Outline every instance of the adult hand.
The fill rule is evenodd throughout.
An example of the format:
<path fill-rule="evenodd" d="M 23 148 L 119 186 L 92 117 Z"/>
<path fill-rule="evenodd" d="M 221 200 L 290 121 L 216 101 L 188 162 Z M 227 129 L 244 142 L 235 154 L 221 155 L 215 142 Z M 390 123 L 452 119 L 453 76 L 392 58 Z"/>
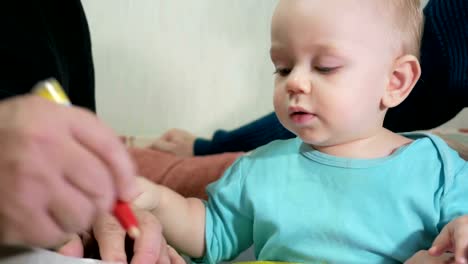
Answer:
<path fill-rule="evenodd" d="M 134 166 L 123 145 L 109 128 L 99 121 L 94 114 L 79 108 L 62 106 L 32 95 L 25 95 L 0 102 L 0 243 L 11 244 L 23 244 L 40 247 L 53 247 L 62 243 L 69 238 L 69 234 L 87 230 L 95 218 L 98 212 L 111 210 L 117 198 L 128 202 L 138 194 L 135 178 Z"/>
<path fill-rule="evenodd" d="M 165 133 L 159 138 L 154 141 L 150 146 L 150 148 L 166 152 L 172 153 L 179 156 L 194 156 L 193 148 L 194 150 L 194 144 L 196 137 L 192 134 L 187 131 L 179 129 L 171 129 Z"/>
<path fill-rule="evenodd" d="M 141 231 L 141 235 L 135 241 L 133 247 L 133 256 L 130 263 L 133 264 L 186 264 L 185 260 L 171 247 L 168 246 L 162 234 L 162 229 L 160 224 L 154 215 L 147 211 L 143 210 L 134 210 L 139 222 L 139 227 Z M 125 240 L 125 232 L 115 218 L 110 215 L 102 214 L 97 220 L 93 228 L 94 237 L 97 242 L 102 260 L 126 263 L 127 259 Z M 83 257 L 84 247 L 82 246 L 87 244 L 85 240 L 82 241 L 77 235 L 72 240 L 60 249 L 58 252 L 68 256 Z"/>
<path fill-rule="evenodd" d="M 431 256 L 427 250 L 421 250 L 411 257 L 411 258 L 404 262 L 404 264 L 455 264 L 455 262 L 454 255 L 450 253 L 445 253 L 440 256 L 436 257 L 435 256 Z"/>

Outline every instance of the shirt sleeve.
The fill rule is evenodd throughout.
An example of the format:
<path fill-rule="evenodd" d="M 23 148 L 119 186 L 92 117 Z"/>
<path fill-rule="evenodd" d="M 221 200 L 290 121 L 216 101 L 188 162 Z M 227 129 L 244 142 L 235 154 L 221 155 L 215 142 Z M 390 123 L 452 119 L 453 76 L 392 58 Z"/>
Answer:
<path fill-rule="evenodd" d="M 198 261 L 205 263 L 217 263 L 221 261 L 233 259 L 250 246 L 252 245 L 252 218 L 251 207 L 244 193 L 244 182 L 245 176 L 242 172 L 242 167 L 243 157 L 227 170 L 221 179 L 207 187 L 207 191 L 209 198 L 205 204 L 206 210 L 205 238 L 206 242 L 205 254 L 204 258 Z"/>
<path fill-rule="evenodd" d="M 455 169 L 452 177 L 446 177 L 445 189 L 445 193 L 442 199 L 441 208 L 441 218 L 439 224 L 439 231 L 448 223 L 458 217 L 468 214 L 468 163 L 459 157 L 453 161 L 449 161 L 449 166 Z M 445 171 L 450 172 L 451 168 Z"/>

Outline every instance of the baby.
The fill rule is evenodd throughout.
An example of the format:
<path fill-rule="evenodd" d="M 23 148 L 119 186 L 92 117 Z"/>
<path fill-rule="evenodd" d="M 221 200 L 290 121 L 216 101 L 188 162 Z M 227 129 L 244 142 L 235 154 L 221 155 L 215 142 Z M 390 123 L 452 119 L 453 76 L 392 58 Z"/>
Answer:
<path fill-rule="evenodd" d="M 161 222 L 168 242 L 176 248 L 202 262 L 214 263 L 231 259 L 253 244 L 257 260 L 315 263 L 395 263 L 404 262 L 420 250 L 431 248 L 430 252 L 436 256 L 447 250 L 455 251 L 458 263 L 465 263 L 465 255 L 468 247 L 462 234 L 468 229 L 462 216 L 468 213 L 468 165 L 438 137 L 426 134 L 396 134 L 382 127 L 386 111 L 402 102 L 409 94 L 420 75 L 418 57 L 423 21 L 419 0 L 280 0 L 273 16 L 271 34 L 271 58 L 276 70 L 274 100 L 275 112 L 283 125 L 298 136 L 294 139 L 273 142 L 237 160 L 221 179 L 207 188 L 209 198 L 206 202 L 191 198 L 186 199 L 166 188 L 141 180 L 145 191 L 135 203 L 151 209 Z M 437 237 L 437 245 L 430 247 Z"/>

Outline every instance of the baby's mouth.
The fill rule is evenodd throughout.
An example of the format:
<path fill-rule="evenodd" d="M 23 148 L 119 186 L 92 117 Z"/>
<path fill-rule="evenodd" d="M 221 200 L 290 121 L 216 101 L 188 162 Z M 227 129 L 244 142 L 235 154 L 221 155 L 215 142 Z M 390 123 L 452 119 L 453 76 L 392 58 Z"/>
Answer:
<path fill-rule="evenodd" d="M 299 109 L 291 108 L 289 110 L 289 116 L 292 121 L 297 124 L 302 125 L 307 123 L 311 121 L 316 118 L 316 115 L 303 109 Z"/>
<path fill-rule="evenodd" d="M 301 107 L 296 106 L 292 106 L 288 108 L 288 112 L 290 116 L 294 116 L 309 115 L 314 115 L 314 114 Z"/>

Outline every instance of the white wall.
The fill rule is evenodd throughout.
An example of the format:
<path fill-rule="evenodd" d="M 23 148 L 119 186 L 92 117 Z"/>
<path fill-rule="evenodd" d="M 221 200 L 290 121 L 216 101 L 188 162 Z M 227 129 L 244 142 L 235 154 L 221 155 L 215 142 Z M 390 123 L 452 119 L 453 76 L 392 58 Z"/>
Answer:
<path fill-rule="evenodd" d="M 272 78 L 273 67 L 269 60 L 269 24 L 276 0 L 235 1 L 221 0 L 82 0 L 90 23 L 96 72 L 98 114 L 115 129 L 120 133 L 143 135 L 152 135 L 159 134 L 172 127 L 186 128 L 202 136 L 210 136 L 215 128 L 233 128 L 272 110 Z"/>
<path fill-rule="evenodd" d="M 96 95 L 99 115 L 120 133 L 138 135 L 157 135 L 172 127 L 185 128 L 201 136 L 210 136 L 213 130 L 219 128 L 234 128 L 272 110 L 273 67 L 269 61 L 269 27 L 271 15 L 277 0 L 195 0 L 82 0 L 91 26 L 97 85 Z M 468 127 L 468 110 L 463 116 L 454 121 L 454 125 Z"/>

